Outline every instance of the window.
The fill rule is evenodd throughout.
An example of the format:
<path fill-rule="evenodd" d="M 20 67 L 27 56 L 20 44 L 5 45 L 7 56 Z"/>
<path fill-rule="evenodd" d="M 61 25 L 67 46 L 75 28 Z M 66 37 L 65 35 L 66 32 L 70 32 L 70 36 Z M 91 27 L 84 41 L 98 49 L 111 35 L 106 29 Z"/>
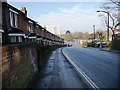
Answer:
<path fill-rule="evenodd" d="M 29 30 L 32 34 L 33 32 L 33 22 L 29 21 Z"/>
<path fill-rule="evenodd" d="M 15 27 L 18 27 L 18 15 L 17 14 L 13 14 L 15 15 Z"/>
<path fill-rule="evenodd" d="M 0 43 L 2 43 L 2 33 L 0 33 Z"/>
<path fill-rule="evenodd" d="M 10 39 L 11 42 L 16 42 L 16 36 L 11 36 Z"/>
<path fill-rule="evenodd" d="M 14 13 L 10 12 L 10 24 L 13 28 L 13 21 L 14 23 L 13 18 L 13 14 Z"/>
<path fill-rule="evenodd" d="M 18 13 L 14 11 L 13 13 L 13 10 L 10 9 L 10 23 L 11 27 L 18 27 Z"/>
<path fill-rule="evenodd" d="M 18 38 L 18 42 L 22 42 L 22 37 L 20 35 Z"/>

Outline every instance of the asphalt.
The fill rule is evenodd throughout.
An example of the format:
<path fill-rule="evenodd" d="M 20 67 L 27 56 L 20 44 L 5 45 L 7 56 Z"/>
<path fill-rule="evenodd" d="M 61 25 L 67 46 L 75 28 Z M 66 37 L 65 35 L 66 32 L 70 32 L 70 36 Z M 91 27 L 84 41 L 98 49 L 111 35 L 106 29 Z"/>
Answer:
<path fill-rule="evenodd" d="M 64 56 L 62 52 L 62 48 L 60 48 L 52 52 L 51 56 L 50 56 L 46 65 L 42 67 L 44 68 L 43 70 L 39 72 L 39 70 L 36 76 L 32 82 L 31 83 L 29 88 L 49 88 L 47 89 L 52 88 L 74 88 L 81 89 L 79 88 L 85 89 L 83 88 L 88 88 L 86 84 L 83 81 L 80 76 L 76 71 L 75 69 L 68 61 Z"/>
<path fill-rule="evenodd" d="M 102 50 L 94 48 L 78 48 L 66 47 L 68 48 L 64 48 L 63 51 L 81 70 L 100 88 L 118 88 L 119 84 L 119 76 L 118 78 L 119 72 L 119 67 L 118 63 L 119 61 L 119 57 L 118 53 L 110 52 L 109 52 Z M 87 83 L 86 81 L 85 83 Z"/>

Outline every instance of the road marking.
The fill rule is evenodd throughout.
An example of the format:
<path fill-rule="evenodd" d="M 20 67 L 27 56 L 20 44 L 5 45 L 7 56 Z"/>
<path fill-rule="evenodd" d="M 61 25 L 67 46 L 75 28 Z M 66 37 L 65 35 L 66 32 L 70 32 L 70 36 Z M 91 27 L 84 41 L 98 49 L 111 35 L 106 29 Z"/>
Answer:
<path fill-rule="evenodd" d="M 63 49 L 62 51 L 64 55 L 68 60 L 75 68 L 85 79 L 91 86 L 94 90 L 100 90 L 98 86 L 85 74 L 73 61 L 73 60 L 68 57 L 64 52 Z"/>

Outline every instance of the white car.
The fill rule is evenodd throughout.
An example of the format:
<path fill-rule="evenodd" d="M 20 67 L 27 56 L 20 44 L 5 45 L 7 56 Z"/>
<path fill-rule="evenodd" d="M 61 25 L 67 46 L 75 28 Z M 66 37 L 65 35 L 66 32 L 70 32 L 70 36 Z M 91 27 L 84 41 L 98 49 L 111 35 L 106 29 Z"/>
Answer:
<path fill-rule="evenodd" d="M 101 44 L 102 46 L 103 47 L 107 47 L 108 46 L 107 42 L 103 41 L 99 41 L 97 42 L 96 43 L 96 47 L 100 47 Z"/>

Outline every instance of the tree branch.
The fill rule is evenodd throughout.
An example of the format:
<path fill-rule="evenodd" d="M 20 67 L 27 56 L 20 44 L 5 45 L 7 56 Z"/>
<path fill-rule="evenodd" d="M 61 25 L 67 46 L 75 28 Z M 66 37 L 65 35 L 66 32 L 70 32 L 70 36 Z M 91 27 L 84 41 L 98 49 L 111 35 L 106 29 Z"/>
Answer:
<path fill-rule="evenodd" d="M 120 6 L 119 1 L 115 1 L 111 0 L 110 1 L 118 6 Z"/>
<path fill-rule="evenodd" d="M 108 25 L 106 20 L 104 20 L 107 27 L 111 29 L 113 31 L 114 30 L 113 27 L 109 26 Z"/>
<path fill-rule="evenodd" d="M 115 21 L 113 17 L 109 14 L 109 16 L 112 21 L 112 26 L 110 27 L 114 28 L 115 24 Z M 107 28 L 108 27 L 107 22 L 108 21 L 104 20 L 106 24 Z"/>
<path fill-rule="evenodd" d="M 114 29 L 118 28 L 117 27 L 118 25 L 119 27 L 120 23 L 119 21 L 115 26 Z"/>

